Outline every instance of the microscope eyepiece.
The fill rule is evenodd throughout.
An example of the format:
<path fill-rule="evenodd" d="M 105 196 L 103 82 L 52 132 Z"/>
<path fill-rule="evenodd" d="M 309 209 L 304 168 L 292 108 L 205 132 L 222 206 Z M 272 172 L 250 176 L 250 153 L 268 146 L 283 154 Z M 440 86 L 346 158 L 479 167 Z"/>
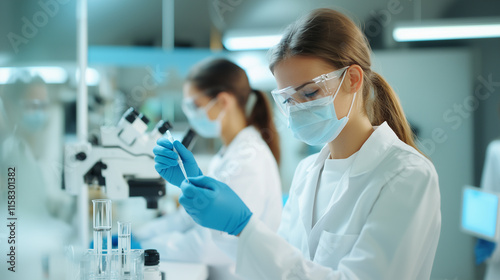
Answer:
<path fill-rule="evenodd" d="M 125 121 L 126 119 L 129 123 L 133 123 L 135 120 L 139 115 L 139 113 L 132 107 L 131 107 L 124 113 Z"/>
<path fill-rule="evenodd" d="M 166 121 L 160 120 L 156 126 L 155 129 L 157 129 L 159 133 L 163 135 L 166 131 L 171 129 L 172 127 L 171 123 L 168 121 Z"/>

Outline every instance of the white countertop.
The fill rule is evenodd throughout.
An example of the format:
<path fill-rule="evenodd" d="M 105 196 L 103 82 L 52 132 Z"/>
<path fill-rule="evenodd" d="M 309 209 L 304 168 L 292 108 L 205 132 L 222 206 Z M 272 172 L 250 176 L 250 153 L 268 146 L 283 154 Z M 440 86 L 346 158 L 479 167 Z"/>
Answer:
<path fill-rule="evenodd" d="M 203 264 L 192 263 L 172 262 L 160 262 L 160 271 L 161 271 L 166 273 L 166 280 L 206 280 L 208 277 L 208 267 Z"/>

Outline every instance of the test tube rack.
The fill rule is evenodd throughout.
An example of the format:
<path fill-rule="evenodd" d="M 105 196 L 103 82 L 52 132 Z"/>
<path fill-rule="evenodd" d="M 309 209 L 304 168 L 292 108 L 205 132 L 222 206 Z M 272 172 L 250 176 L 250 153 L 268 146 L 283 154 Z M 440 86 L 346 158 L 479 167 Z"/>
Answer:
<path fill-rule="evenodd" d="M 116 248 L 112 250 L 111 254 L 98 254 L 93 250 L 89 249 L 84 254 L 80 264 L 80 280 L 138 280 L 143 280 L 144 262 L 144 250 L 136 249 L 131 250 L 128 254 L 119 252 Z M 109 266 L 105 273 L 99 273 L 97 268 L 100 261 Z M 127 269 L 124 269 L 123 264 L 125 259 L 127 259 L 128 265 Z"/>

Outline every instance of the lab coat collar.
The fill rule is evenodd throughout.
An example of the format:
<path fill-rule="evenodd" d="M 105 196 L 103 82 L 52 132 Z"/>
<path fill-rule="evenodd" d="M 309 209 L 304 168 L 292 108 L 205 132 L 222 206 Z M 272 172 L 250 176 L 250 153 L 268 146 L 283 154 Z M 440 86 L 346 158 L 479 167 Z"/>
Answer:
<path fill-rule="evenodd" d="M 369 171 L 376 167 L 384 157 L 386 153 L 398 138 L 394 132 L 385 121 L 379 126 L 373 127 L 376 129 L 362 146 L 358 153 L 358 154 L 353 163 L 350 172 L 350 176 L 356 176 Z M 329 147 L 327 143 L 321 150 L 313 164 L 306 170 L 309 172 L 314 169 L 320 169 L 330 154 Z"/>

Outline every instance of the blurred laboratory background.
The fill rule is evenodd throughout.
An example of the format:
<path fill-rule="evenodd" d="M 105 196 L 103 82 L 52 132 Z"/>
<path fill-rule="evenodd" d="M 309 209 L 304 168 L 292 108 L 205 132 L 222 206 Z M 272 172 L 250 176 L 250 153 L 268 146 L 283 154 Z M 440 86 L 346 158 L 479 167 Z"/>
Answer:
<path fill-rule="evenodd" d="M 482 279 L 486 265 L 476 265 L 474 251 L 476 238 L 461 231 L 460 222 L 462 189 L 465 185 L 480 186 L 487 145 L 500 136 L 500 2 L 493 0 L 370 0 L 303 1 L 297 0 L 149 0 L 145 1 L 131 0 L 1 0 L 0 5 L 0 124 L 1 161 L 15 160 L 19 178 L 18 214 L 19 218 L 18 237 L 36 231 L 40 239 L 19 244 L 19 269 L 27 271 L 31 264 L 44 277 L 28 279 L 58 279 L 57 264 L 69 253 L 64 245 L 75 243 L 81 229 L 77 195 L 68 190 L 76 186 L 65 186 L 65 144 L 78 142 L 77 108 L 78 92 L 85 89 L 88 112 L 86 137 L 92 144 L 100 141 L 100 126 L 115 126 L 128 108 L 133 107 L 149 119 L 148 129 L 152 131 L 159 120 L 169 120 L 174 138 L 182 139 L 190 127 L 181 108 L 183 84 L 189 69 L 198 62 L 209 57 L 225 57 L 240 65 L 248 74 L 252 87 L 270 94 L 276 83 L 268 67 L 267 50 L 278 41 L 284 28 L 309 10 L 326 6 L 346 13 L 362 27 L 373 49 L 373 68 L 384 76 L 395 89 L 417 137 L 420 148 L 434 163 L 439 176 L 442 208 L 442 229 L 431 279 Z M 157 208 L 149 209 L 143 196 L 113 200 L 113 220 L 124 219 L 131 221 L 133 228 L 138 228 L 147 221 L 175 210 L 178 190 L 167 185 L 166 195 L 159 198 Z M 273 104 L 282 149 L 280 169 L 283 194 L 288 192 L 295 168 L 301 159 L 321 148 L 309 146 L 293 138 L 285 120 Z M 222 144 L 220 140 L 196 138 L 190 147 L 203 169 Z M 6 166 L 1 165 L 2 216 L 6 203 Z M 91 208 L 91 199 L 107 197 L 100 188 L 90 186 L 86 199 Z M 2 221 L 0 235 L 2 260 L 6 253 L 5 215 Z M 2 261 L 0 275 L 7 275 L 6 263 Z M 79 78 L 81 69 L 85 69 L 86 84 Z M 459 33 L 447 28 L 462 25 Z M 92 226 L 90 221 L 86 226 L 89 235 Z"/>

